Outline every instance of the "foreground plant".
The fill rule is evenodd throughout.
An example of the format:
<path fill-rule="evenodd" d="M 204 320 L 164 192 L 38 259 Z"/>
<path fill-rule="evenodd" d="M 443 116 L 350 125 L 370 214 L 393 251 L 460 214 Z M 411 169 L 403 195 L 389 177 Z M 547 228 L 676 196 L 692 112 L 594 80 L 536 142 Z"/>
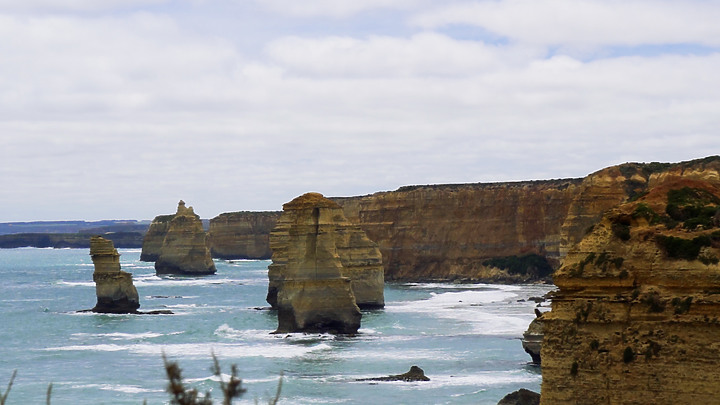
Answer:
<path fill-rule="evenodd" d="M 164 353 L 162 355 L 165 369 L 168 377 L 169 383 L 167 388 L 168 392 L 171 396 L 171 404 L 176 405 L 213 405 L 210 392 L 206 391 L 204 395 L 201 395 L 196 388 L 186 388 L 182 376 L 182 371 L 177 362 L 169 361 Z M 240 398 L 247 390 L 242 387 L 242 381 L 237 374 L 237 367 L 235 364 L 231 365 L 231 375 L 229 381 L 224 380 L 219 362 L 213 352 L 212 354 L 213 364 L 211 368 L 212 373 L 219 379 L 220 388 L 223 394 L 222 405 L 231 405 L 234 398 Z M 267 404 L 274 405 L 279 401 L 282 385 L 282 374 L 278 385 L 275 397 L 269 400 Z"/>

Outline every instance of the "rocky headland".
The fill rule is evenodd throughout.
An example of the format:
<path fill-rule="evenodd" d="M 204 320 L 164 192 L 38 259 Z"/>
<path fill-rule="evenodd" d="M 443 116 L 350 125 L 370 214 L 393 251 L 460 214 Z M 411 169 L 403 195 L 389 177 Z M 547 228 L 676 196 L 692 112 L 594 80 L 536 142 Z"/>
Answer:
<path fill-rule="evenodd" d="M 167 224 L 167 231 L 163 240 L 159 255 L 155 263 L 156 274 L 197 275 L 205 275 L 214 274 L 216 270 L 206 243 L 206 235 L 199 217 L 194 212 L 192 207 L 186 207 L 185 202 L 181 200 L 178 204 L 177 212 Z"/>
<path fill-rule="evenodd" d="M 543 376 L 541 405 L 576 404 L 581 397 L 583 404 L 667 404 L 716 403 L 718 394 L 720 348 L 717 337 L 720 332 L 720 179 L 716 158 L 697 163 L 674 165 L 646 177 L 641 175 L 643 167 L 631 173 L 627 166 L 619 168 L 622 176 L 634 180 L 632 192 L 634 198 L 608 211 L 599 222 L 591 226 L 577 244 L 569 249 L 562 266 L 553 276 L 558 289 L 552 300 L 552 310 L 544 315 L 544 337 L 542 349 Z"/>
<path fill-rule="evenodd" d="M 136 313 L 140 306 L 138 293 L 132 281 L 132 275 L 121 270 L 119 259 L 120 255 L 114 246 L 112 241 L 98 236 L 93 236 L 90 240 L 90 253 L 94 266 L 93 279 L 96 285 L 97 303 L 91 311 L 99 313 Z"/>
<path fill-rule="evenodd" d="M 514 283 L 548 280 L 567 253 L 609 209 L 644 194 L 656 184 L 669 178 L 677 178 L 716 181 L 720 167 L 720 157 L 715 156 L 681 163 L 628 163 L 603 169 L 582 178 L 523 182 L 412 186 L 364 196 L 329 198 L 341 206 L 349 222 L 360 226 L 370 240 L 377 243 L 382 255 L 386 280 L 407 281 L 476 281 Z M 252 226 L 256 215 L 268 215 L 264 213 L 245 213 L 233 221 L 223 219 L 216 222 L 224 224 L 222 234 L 232 235 L 236 226 L 247 240 L 264 240 L 266 231 Z M 222 243 L 222 237 L 214 238 L 210 247 L 217 243 L 223 244 L 222 255 L 229 257 L 247 257 L 249 249 L 247 243 Z M 259 233 L 251 235 L 251 229 L 260 229 Z M 259 249 L 257 243 L 251 249 Z"/>
<path fill-rule="evenodd" d="M 270 288 L 267 301 L 273 301 L 278 311 L 278 332 L 325 332 L 343 334 L 355 334 L 360 326 L 361 314 L 351 287 L 351 279 L 342 276 L 343 267 L 338 253 L 336 225 L 341 207 L 317 193 L 307 193 L 283 205 L 283 213 L 271 235 L 270 242 L 273 249 L 272 263 L 269 267 Z"/>

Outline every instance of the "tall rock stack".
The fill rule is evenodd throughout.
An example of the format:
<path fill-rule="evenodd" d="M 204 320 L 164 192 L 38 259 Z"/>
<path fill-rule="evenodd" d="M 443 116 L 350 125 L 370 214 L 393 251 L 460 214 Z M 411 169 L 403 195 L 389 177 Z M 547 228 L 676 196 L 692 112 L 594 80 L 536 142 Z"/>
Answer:
<path fill-rule="evenodd" d="M 119 259 L 120 255 L 114 247 L 113 242 L 98 236 L 92 236 L 90 242 L 90 253 L 94 266 L 93 280 L 96 284 L 97 305 L 90 311 L 100 313 L 136 313 L 140 305 L 138 293 L 132 282 L 132 275 L 121 270 Z"/>
<path fill-rule="evenodd" d="M 676 176 L 669 176 L 655 182 L 649 193 L 609 211 L 576 246 L 570 250 L 561 268 L 555 273 L 554 281 L 560 290 L 553 296 L 551 311 L 544 314 L 544 339 L 542 345 L 543 378 L 541 404 L 550 405 L 577 404 L 684 404 L 717 403 L 720 396 L 720 343 L 720 229 L 713 219 L 720 210 L 720 189 L 715 182 Z"/>
<path fill-rule="evenodd" d="M 279 220 L 271 235 L 270 241 L 273 254 L 273 262 L 269 267 L 269 274 L 270 282 L 267 300 L 274 308 L 276 304 L 276 296 L 284 274 L 287 261 L 288 238 L 290 230 L 294 223 L 294 213 L 290 213 L 294 201 L 301 200 L 316 203 L 322 206 L 325 213 L 326 222 L 322 228 L 329 233 L 341 264 L 340 272 L 342 277 L 350 278 L 353 292 L 358 306 L 364 309 L 380 308 L 384 306 L 384 271 L 382 263 L 382 256 L 376 243 L 370 240 L 359 225 L 350 223 L 343 214 L 342 208 L 333 201 L 325 198 L 316 193 L 309 193 L 285 205 L 286 212 Z"/>
<path fill-rule="evenodd" d="M 342 211 L 337 204 L 316 193 L 307 193 L 283 205 L 284 212 L 271 235 L 270 242 L 273 249 L 273 262 L 269 267 L 270 286 L 278 313 L 278 332 L 324 332 L 350 334 L 357 332 L 360 325 L 361 314 L 353 293 L 350 279 L 342 276 L 343 267 L 337 248 L 337 214 Z"/>
<path fill-rule="evenodd" d="M 170 222 L 158 257 L 155 263 L 156 274 L 201 275 L 215 274 L 216 270 L 206 243 L 206 234 L 203 229 L 201 220 L 194 212 L 192 207 L 186 207 L 184 201 L 180 200 L 176 214 Z"/>

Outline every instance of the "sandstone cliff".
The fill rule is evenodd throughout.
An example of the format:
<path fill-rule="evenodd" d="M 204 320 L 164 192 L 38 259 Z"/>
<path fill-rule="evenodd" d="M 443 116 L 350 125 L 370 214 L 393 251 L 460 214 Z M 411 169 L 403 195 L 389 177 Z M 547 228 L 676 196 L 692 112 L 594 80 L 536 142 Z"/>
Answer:
<path fill-rule="evenodd" d="M 282 212 L 234 212 L 221 214 L 210 220 L 208 236 L 208 244 L 213 258 L 228 259 L 269 259 L 271 255 L 269 240 L 270 234 Z"/>
<path fill-rule="evenodd" d="M 283 205 L 284 212 L 271 236 L 271 244 L 273 248 L 273 263 L 269 266 L 270 292 L 275 288 L 278 313 L 278 332 L 311 332 L 356 333 L 360 325 L 361 314 L 355 300 L 350 279 L 342 276 L 343 267 L 336 247 L 337 231 L 337 222 L 342 219 L 341 209 L 337 204 L 316 193 L 307 193 Z"/>
<path fill-rule="evenodd" d="M 344 214 L 351 223 L 359 224 L 371 240 L 378 244 L 382 254 L 386 279 L 403 281 L 454 280 L 500 282 L 528 282 L 546 278 L 587 231 L 608 210 L 622 203 L 639 197 L 656 184 L 669 179 L 693 179 L 719 183 L 720 157 L 712 157 L 674 164 L 660 163 L 629 163 L 603 169 L 580 179 L 573 179 L 503 183 L 417 186 L 403 187 L 397 190 L 356 197 L 331 198 L 343 207 Z M 266 213 L 242 213 L 242 215 L 224 214 L 216 218 L 210 246 L 216 256 L 226 258 L 261 257 L 256 253 L 269 250 L 269 245 L 264 245 L 271 220 Z M 155 232 L 152 228 L 146 239 L 149 245 Z"/>
<path fill-rule="evenodd" d="M 716 171 L 697 165 L 677 166 L 657 172 L 645 178 L 649 193 L 642 192 L 635 201 L 623 204 L 607 213 L 576 246 L 569 250 L 561 268 L 555 273 L 554 280 L 559 289 L 553 298 L 552 310 L 544 315 L 542 404 L 671 404 L 716 403 L 718 395 L 720 348 L 717 337 L 720 333 L 720 230 L 720 190 Z"/>
<path fill-rule="evenodd" d="M 668 179 L 694 179 L 720 184 L 720 156 L 673 164 L 657 163 L 629 163 L 604 169 L 580 179 L 484 184 L 422 186 L 404 187 L 392 192 L 384 192 L 360 197 L 336 198 L 350 221 L 359 223 L 370 239 L 379 244 L 383 257 L 386 280 L 418 281 L 435 279 L 448 280 L 454 279 L 499 282 L 524 282 L 542 278 L 548 266 L 557 267 L 568 251 L 607 210 L 642 195 L 655 185 Z"/>
<path fill-rule="evenodd" d="M 93 280 L 96 284 L 97 303 L 91 311 L 101 313 L 136 313 L 140 305 L 138 293 L 132 282 L 132 275 L 121 270 L 119 259 L 120 255 L 115 248 L 112 241 L 94 235 L 90 240 L 90 253 L 94 266 Z"/>
<path fill-rule="evenodd" d="M 156 274 L 203 275 L 214 274 L 216 269 L 206 244 L 206 234 L 202 227 L 202 223 L 191 207 L 186 207 L 182 199 L 178 205 L 177 212 L 169 223 L 162 245 L 159 256 L 155 263 Z"/>

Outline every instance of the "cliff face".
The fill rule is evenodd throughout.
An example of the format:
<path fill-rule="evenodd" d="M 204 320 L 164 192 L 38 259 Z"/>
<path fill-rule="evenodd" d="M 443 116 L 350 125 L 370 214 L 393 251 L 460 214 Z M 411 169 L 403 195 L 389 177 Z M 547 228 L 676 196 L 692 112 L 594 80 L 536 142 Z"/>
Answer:
<path fill-rule="evenodd" d="M 720 333 L 720 227 L 720 190 L 717 173 L 706 169 L 677 167 L 648 176 L 649 192 L 608 212 L 576 246 L 570 249 L 562 266 L 553 277 L 559 290 L 553 298 L 552 310 L 544 315 L 542 404 L 646 404 L 715 403 L 720 392 L 717 383 L 720 379 L 720 346 L 716 340 Z"/>
<path fill-rule="evenodd" d="M 508 273 L 482 265 L 489 258 L 534 253 L 557 261 L 559 257 L 560 229 L 579 186 L 582 180 L 560 180 L 532 182 L 489 184 L 408 187 L 392 192 L 379 193 L 359 198 L 336 199 L 343 207 L 347 218 L 358 221 L 370 239 L 379 244 L 384 261 L 386 280 L 471 279 L 503 279 L 512 278 Z M 523 274 L 517 274 L 518 281 L 523 278 Z"/>
<path fill-rule="evenodd" d="M 224 259 L 267 259 L 272 257 L 268 238 L 282 212 L 234 212 L 221 214 L 211 220 L 208 235 L 208 243 L 212 257 Z"/>
<path fill-rule="evenodd" d="M 362 197 L 336 198 L 350 221 L 357 221 L 370 238 L 379 245 L 383 256 L 386 280 L 419 281 L 432 279 L 451 280 L 456 279 L 498 282 L 518 282 L 538 280 L 538 272 L 523 262 L 519 267 L 505 266 L 503 260 L 493 261 L 488 259 L 536 254 L 547 259 L 549 265 L 557 266 L 567 253 L 608 210 L 622 203 L 639 197 L 658 184 L 673 179 L 696 179 L 720 185 L 720 157 L 713 157 L 674 164 L 653 163 L 645 164 L 629 163 L 604 169 L 580 179 L 488 184 L 448 185 L 404 187 L 396 191 L 378 193 Z"/>

